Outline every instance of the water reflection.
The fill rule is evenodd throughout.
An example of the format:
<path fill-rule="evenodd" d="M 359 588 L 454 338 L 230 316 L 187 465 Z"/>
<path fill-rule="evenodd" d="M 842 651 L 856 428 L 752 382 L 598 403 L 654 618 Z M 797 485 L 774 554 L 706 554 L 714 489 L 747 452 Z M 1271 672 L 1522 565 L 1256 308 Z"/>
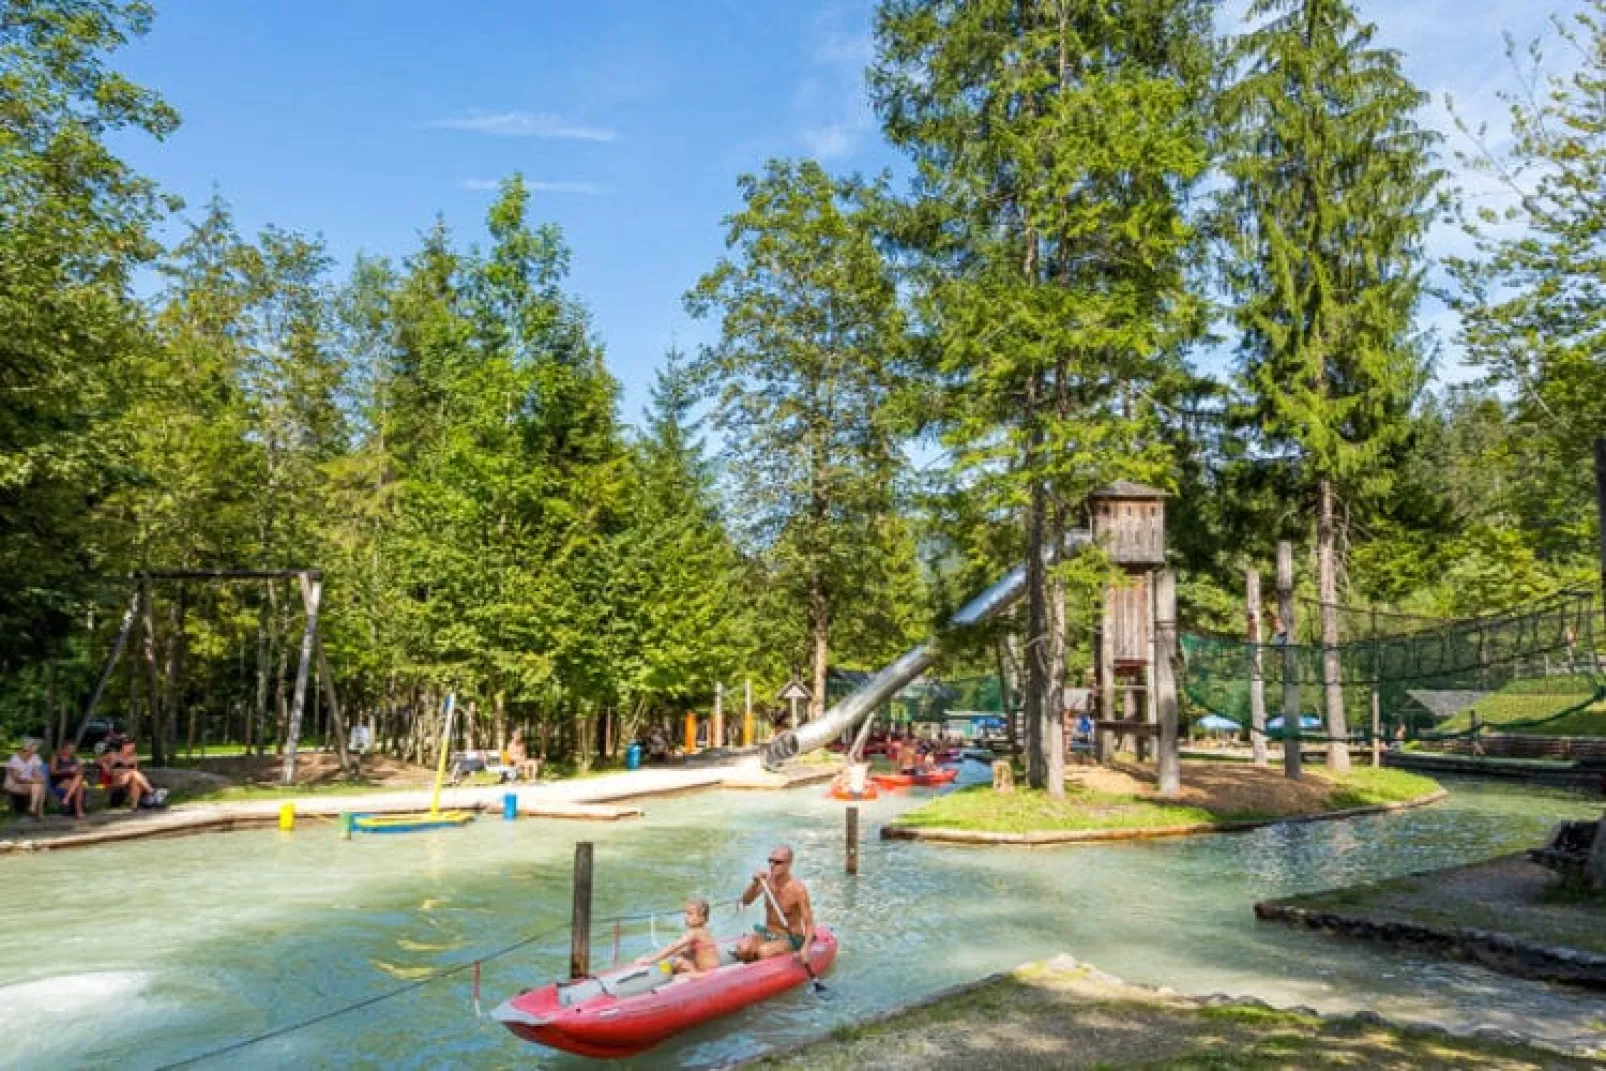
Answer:
<path fill-rule="evenodd" d="M 689 1034 L 637 1062 L 642 1067 L 707 1064 L 747 1055 L 956 982 L 1065 950 L 1124 976 L 1189 992 L 1235 992 L 1338 1011 L 1366 1007 L 1455 1026 L 1490 1025 L 1571 1038 L 1596 1029 L 1600 1002 L 1589 995 L 1254 921 L 1248 907 L 1256 899 L 1380 878 L 1494 855 L 1535 843 L 1558 818 L 1593 815 L 1597 805 L 1564 792 L 1457 783 L 1445 805 L 1401 814 L 1186 840 L 1040 850 L 951 848 L 873 839 L 877 825 L 911 803 L 895 796 L 862 807 L 866 836 L 857 880 L 841 874 L 842 810 L 810 788 L 785 794 L 713 793 L 647 803 L 646 820 L 609 825 L 483 820 L 459 830 L 338 842 L 332 830 L 239 833 L 5 860 L 9 909 L 0 924 L 0 1029 L 9 1040 L 0 1063 L 23 1066 L 93 1064 L 132 1052 L 135 1066 L 151 1066 L 330 1009 L 531 933 L 551 931 L 544 941 L 484 969 L 486 1003 L 561 972 L 566 964 L 569 867 L 575 838 L 595 840 L 598 916 L 676 905 L 686 895 L 730 898 L 777 840 L 793 843 L 820 913 L 844 938 L 829 1003 L 802 990 Z M 472 1015 L 465 975 L 230 1057 L 234 1066 L 436 1067 L 448 1064 L 581 1066 L 584 1062 L 534 1048 Z M 624 955 L 645 950 L 648 932 L 626 934 Z M 597 957 L 612 955 L 611 934 L 599 937 Z"/>

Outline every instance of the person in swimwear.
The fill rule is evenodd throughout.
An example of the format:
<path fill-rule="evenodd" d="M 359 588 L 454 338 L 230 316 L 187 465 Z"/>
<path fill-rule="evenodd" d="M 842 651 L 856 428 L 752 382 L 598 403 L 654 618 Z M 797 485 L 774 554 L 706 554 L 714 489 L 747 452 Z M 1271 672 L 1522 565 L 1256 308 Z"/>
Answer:
<path fill-rule="evenodd" d="M 129 811 L 138 810 L 143 799 L 151 795 L 153 790 L 150 781 L 139 771 L 135 740 L 124 737 L 115 751 L 109 750 L 100 760 L 103 776 L 103 782 L 114 796 L 125 792 L 129 800 Z"/>
<path fill-rule="evenodd" d="M 687 902 L 684 916 L 687 930 L 680 938 L 656 952 L 635 960 L 637 966 L 666 959 L 673 974 L 692 976 L 714 970 L 720 966 L 717 942 L 707 927 L 710 909 L 706 900 L 694 899 Z"/>
<path fill-rule="evenodd" d="M 755 932 L 742 938 L 735 950 L 736 957 L 746 963 L 790 953 L 806 966 L 816 927 L 807 888 L 791 872 L 794 854 L 790 846 L 778 845 L 769 852 L 767 871 L 756 872 L 749 886 L 739 898 L 744 907 L 758 897 L 765 897 L 766 923 L 754 927 Z"/>

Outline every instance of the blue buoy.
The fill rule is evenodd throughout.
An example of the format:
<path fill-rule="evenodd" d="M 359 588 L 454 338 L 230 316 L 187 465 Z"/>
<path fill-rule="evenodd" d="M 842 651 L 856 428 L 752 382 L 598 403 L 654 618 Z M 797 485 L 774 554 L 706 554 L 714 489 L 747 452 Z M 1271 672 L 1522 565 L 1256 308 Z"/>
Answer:
<path fill-rule="evenodd" d="M 516 793 L 509 793 L 504 794 L 504 819 L 508 821 L 512 821 L 516 819 L 518 807 L 518 801 Z"/>

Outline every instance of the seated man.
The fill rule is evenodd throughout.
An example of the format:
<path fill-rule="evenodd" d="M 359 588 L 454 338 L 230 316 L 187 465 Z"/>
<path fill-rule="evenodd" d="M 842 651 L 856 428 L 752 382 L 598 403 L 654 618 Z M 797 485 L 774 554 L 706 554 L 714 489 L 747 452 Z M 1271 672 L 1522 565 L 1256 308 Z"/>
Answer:
<path fill-rule="evenodd" d="M 893 761 L 898 772 L 909 773 L 917 772 L 919 761 L 918 753 L 912 738 L 904 738 L 899 744 Z"/>
<path fill-rule="evenodd" d="M 707 928 L 710 910 L 706 900 L 694 899 L 687 902 L 685 909 L 686 932 L 674 942 L 655 952 L 637 959 L 634 964 L 642 965 L 666 959 L 672 973 L 693 976 L 717 969 L 720 965 L 719 949 L 715 939 Z"/>
<path fill-rule="evenodd" d="M 67 739 L 59 747 L 49 766 L 50 790 L 64 814 L 70 808 L 76 820 L 84 819 L 84 800 L 86 789 L 82 762 L 76 757 L 76 742 Z"/>
<path fill-rule="evenodd" d="M 515 729 L 508 743 L 506 761 L 507 765 L 513 768 L 515 778 L 530 781 L 536 780 L 539 770 L 539 759 L 530 759 L 523 735 L 522 729 Z"/>
<path fill-rule="evenodd" d="M 18 751 L 6 763 L 4 787 L 11 800 L 13 809 L 20 812 L 24 810 L 38 820 L 42 819 L 47 789 L 46 770 L 38 755 L 38 740 L 25 736 Z"/>
<path fill-rule="evenodd" d="M 137 810 L 145 798 L 152 795 L 153 789 L 148 779 L 139 771 L 135 740 L 126 737 L 121 739 L 114 748 L 110 746 L 101 759 L 102 783 L 108 790 L 109 804 L 115 806 L 125 795 L 129 801 L 129 811 Z"/>
<path fill-rule="evenodd" d="M 804 884 L 790 873 L 794 855 L 790 846 L 780 845 L 770 850 L 767 871 L 758 871 L 740 898 L 740 903 L 745 906 L 761 895 L 765 898 L 766 923 L 754 927 L 754 934 L 743 937 L 735 949 L 736 958 L 750 962 L 792 952 L 805 966 L 814 935 L 814 921 L 809 896 Z"/>

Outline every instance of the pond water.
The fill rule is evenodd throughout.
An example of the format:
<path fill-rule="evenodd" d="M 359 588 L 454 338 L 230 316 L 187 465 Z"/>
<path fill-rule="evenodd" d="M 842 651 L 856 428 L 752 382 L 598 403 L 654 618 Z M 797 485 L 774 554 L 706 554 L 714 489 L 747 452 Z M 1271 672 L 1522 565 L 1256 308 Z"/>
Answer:
<path fill-rule="evenodd" d="M 1599 804 L 1559 791 L 1459 782 L 1446 803 L 1399 814 L 1192 839 L 1046 850 L 957 848 L 878 840 L 878 825 L 914 801 L 891 797 L 863 807 L 864 840 L 859 877 L 842 874 L 842 809 L 814 787 L 779 793 L 719 791 L 647 802 L 644 820 L 590 824 L 483 818 L 460 830 L 340 841 L 329 824 L 163 840 L 0 860 L 6 893 L 0 935 L 0 1066 L 161 1066 L 364 998 L 536 933 L 546 937 L 483 968 L 483 1007 L 565 970 L 571 854 L 577 838 L 596 842 L 596 916 L 664 910 L 655 935 L 667 942 L 685 895 L 728 900 L 778 841 L 793 844 L 821 920 L 838 930 L 843 944 L 825 1000 L 803 989 L 684 1035 L 626 1067 L 702 1066 L 752 1054 L 958 982 L 1064 951 L 1128 978 L 1194 993 L 1229 992 L 1334 1011 L 1363 1009 L 1460 1028 L 1485 1024 L 1559 1038 L 1606 1038 L 1598 996 L 1253 920 L 1253 901 L 1474 860 L 1536 844 L 1557 819 L 1597 815 Z M 590 1062 L 526 1044 L 473 1012 L 467 973 L 229 1055 L 207 1067 L 579 1067 Z M 622 938 L 627 958 L 647 951 L 649 927 L 633 924 Z M 602 927 L 592 953 L 604 965 L 612 959 L 612 928 Z M 743 921 L 728 910 L 715 912 L 716 933 L 734 932 Z"/>

